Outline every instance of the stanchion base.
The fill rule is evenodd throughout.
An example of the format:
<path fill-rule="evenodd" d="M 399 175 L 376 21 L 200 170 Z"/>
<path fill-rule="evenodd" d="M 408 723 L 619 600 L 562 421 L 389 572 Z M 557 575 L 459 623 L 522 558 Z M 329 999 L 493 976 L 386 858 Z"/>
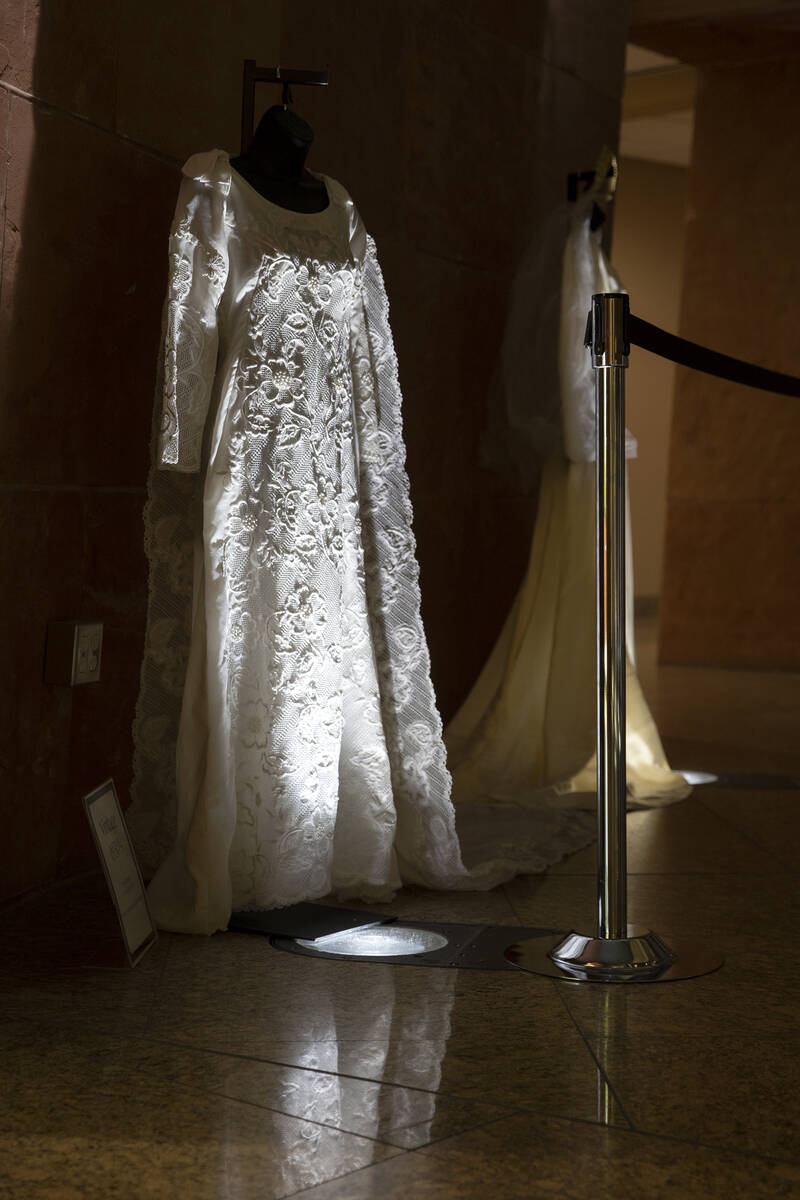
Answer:
<path fill-rule="evenodd" d="M 575 933 L 545 935 L 510 945 L 505 952 L 505 958 L 520 969 L 550 977 L 582 982 L 615 983 L 662 982 L 695 977 L 715 971 L 722 966 L 723 959 L 713 952 L 692 943 L 670 937 L 666 939 L 649 929 L 629 925 L 625 939 L 607 939 Z"/>

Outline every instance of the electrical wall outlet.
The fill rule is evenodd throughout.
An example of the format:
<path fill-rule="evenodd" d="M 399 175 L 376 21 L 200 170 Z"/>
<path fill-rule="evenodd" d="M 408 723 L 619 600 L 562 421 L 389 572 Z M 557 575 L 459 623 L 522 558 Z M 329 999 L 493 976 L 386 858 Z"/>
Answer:
<path fill-rule="evenodd" d="M 44 676 L 44 681 L 49 684 L 69 686 L 99 681 L 103 632 L 103 626 L 101 622 L 64 621 L 48 623 Z"/>

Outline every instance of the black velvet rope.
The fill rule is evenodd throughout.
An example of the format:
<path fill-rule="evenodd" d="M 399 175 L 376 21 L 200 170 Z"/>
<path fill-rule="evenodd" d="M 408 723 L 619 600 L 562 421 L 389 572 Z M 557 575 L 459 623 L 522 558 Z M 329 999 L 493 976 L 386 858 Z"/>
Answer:
<path fill-rule="evenodd" d="M 632 314 L 629 318 L 629 339 L 632 344 L 679 364 L 714 376 L 762 390 L 789 396 L 800 397 L 800 378 L 770 370 L 742 360 L 710 350 L 688 340 L 666 332 L 654 325 Z"/>

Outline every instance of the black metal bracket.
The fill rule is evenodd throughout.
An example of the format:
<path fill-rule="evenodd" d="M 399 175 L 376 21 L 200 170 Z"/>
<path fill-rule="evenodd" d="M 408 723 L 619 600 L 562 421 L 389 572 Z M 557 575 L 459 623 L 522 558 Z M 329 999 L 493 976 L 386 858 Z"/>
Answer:
<path fill-rule="evenodd" d="M 590 222 L 590 227 L 594 232 L 606 221 L 606 208 L 614 196 L 618 171 L 617 158 L 605 147 L 595 170 L 569 173 L 567 177 L 567 198 L 570 203 L 576 202 L 580 195 L 595 188 L 599 171 L 603 171 L 606 188 L 604 202 L 598 196 L 593 206 Z"/>
<path fill-rule="evenodd" d="M 595 170 L 590 171 L 576 172 L 572 172 L 567 175 L 567 198 L 570 203 L 577 201 L 579 194 L 588 190 L 594 182 L 595 178 Z"/>
<path fill-rule="evenodd" d="M 327 86 L 329 82 L 329 70 L 313 71 L 276 67 L 259 67 L 254 60 L 244 60 L 243 67 L 242 115 L 241 122 L 241 153 L 245 155 L 250 145 L 254 131 L 255 97 L 255 83 L 276 83 L 282 86 L 282 104 L 286 107 L 292 100 L 290 86 L 295 85 Z"/>

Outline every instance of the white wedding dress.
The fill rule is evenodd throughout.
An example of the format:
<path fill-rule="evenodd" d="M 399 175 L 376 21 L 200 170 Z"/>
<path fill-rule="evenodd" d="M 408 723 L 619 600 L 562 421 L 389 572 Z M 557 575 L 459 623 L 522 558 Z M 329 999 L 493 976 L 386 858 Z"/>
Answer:
<path fill-rule="evenodd" d="M 226 928 L 232 908 L 282 906 L 327 895 L 387 898 L 405 881 L 433 888 L 488 888 L 523 870 L 538 870 L 586 841 L 591 832 L 552 813 L 525 837 L 520 831 L 479 838 L 484 861 L 469 871 L 462 861 L 423 627 L 401 423 L 401 400 L 383 283 L 373 244 L 344 188 L 323 175 L 330 202 L 321 213 L 295 213 L 268 202 L 231 168 L 227 153 L 212 150 L 186 162 L 173 228 L 155 447 L 145 522 L 151 572 L 147 635 L 135 729 L 134 799 L 126 817 L 144 865 L 157 871 L 149 887 L 150 906 L 163 929 L 209 933 Z"/>

